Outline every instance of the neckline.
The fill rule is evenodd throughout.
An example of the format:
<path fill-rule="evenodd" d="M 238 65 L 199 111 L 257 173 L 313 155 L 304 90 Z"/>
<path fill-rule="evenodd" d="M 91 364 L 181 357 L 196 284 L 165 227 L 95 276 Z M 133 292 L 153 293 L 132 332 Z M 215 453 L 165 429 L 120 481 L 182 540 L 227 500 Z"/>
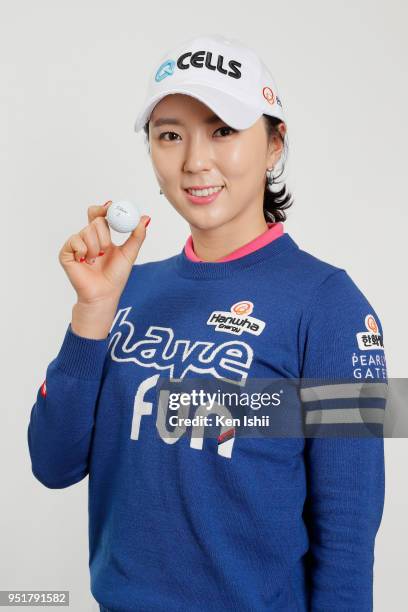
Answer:
<path fill-rule="evenodd" d="M 229 261 L 241 257 L 246 254 L 265 245 L 280 236 L 284 231 L 283 222 L 267 222 L 268 228 L 262 233 L 243 245 L 237 248 L 228 255 L 216 260 L 216 263 Z M 189 259 L 195 262 L 204 262 L 195 253 L 192 237 L 191 233 L 184 246 L 184 252 Z"/>
<path fill-rule="evenodd" d="M 238 258 L 223 262 L 198 262 L 190 260 L 186 255 L 183 247 L 180 253 L 174 257 L 175 268 L 177 273 L 182 277 L 194 279 L 209 279 L 207 280 L 227 278 L 238 272 L 263 261 L 276 256 L 289 249 L 299 248 L 297 244 L 286 231 L 282 235 L 263 246 L 249 253 Z"/>

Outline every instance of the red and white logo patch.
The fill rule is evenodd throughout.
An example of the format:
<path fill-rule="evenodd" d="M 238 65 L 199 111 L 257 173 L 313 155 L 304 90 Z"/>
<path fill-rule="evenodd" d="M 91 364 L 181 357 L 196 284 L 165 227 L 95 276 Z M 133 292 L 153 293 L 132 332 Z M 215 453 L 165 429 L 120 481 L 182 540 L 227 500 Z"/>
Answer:
<path fill-rule="evenodd" d="M 254 309 L 254 303 L 248 300 L 243 300 L 233 304 L 230 308 L 230 311 L 213 311 L 205 324 L 214 326 L 215 331 L 225 332 L 235 335 L 240 335 L 244 332 L 250 333 L 256 335 L 260 335 L 266 326 L 265 322 L 254 317 L 250 316 Z"/>
<path fill-rule="evenodd" d="M 46 381 L 45 379 L 41 387 L 40 391 L 42 396 L 45 397 L 46 397 L 47 393 L 46 388 Z"/>
<path fill-rule="evenodd" d="M 267 86 L 265 86 L 262 91 L 263 96 L 268 103 L 272 105 L 275 103 L 275 96 L 271 88 Z"/>
<path fill-rule="evenodd" d="M 384 346 L 382 337 L 379 331 L 379 327 L 373 315 L 368 313 L 365 317 L 365 324 L 367 331 L 359 332 L 356 335 L 357 340 L 359 349 L 364 351 L 369 350 L 384 350 Z"/>

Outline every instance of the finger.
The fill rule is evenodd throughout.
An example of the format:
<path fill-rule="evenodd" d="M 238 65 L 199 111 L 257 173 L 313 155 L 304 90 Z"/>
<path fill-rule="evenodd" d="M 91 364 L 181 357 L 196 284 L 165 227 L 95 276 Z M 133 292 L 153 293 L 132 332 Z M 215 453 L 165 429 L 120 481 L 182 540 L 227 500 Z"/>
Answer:
<path fill-rule="evenodd" d="M 133 231 L 125 242 L 119 247 L 122 252 L 132 266 L 137 256 L 141 246 L 145 238 L 147 230 L 145 224 L 149 217 L 148 215 L 143 215 L 140 220 L 137 226 Z"/>
<path fill-rule="evenodd" d="M 85 257 L 87 262 L 89 263 L 98 256 L 101 249 L 100 248 L 98 235 L 94 224 L 90 223 L 78 233 L 86 244 L 87 249 Z"/>
<path fill-rule="evenodd" d="M 107 251 L 112 245 L 111 234 L 110 229 L 108 223 L 106 219 L 101 217 L 96 217 L 92 223 L 96 230 L 98 237 L 100 248 L 100 252 L 103 253 Z"/>
<path fill-rule="evenodd" d="M 93 205 L 89 206 L 87 211 L 88 217 L 88 223 L 90 223 L 97 217 L 102 216 L 106 216 L 107 211 L 109 207 L 113 200 L 109 200 L 102 205 Z"/>
<path fill-rule="evenodd" d="M 78 261 L 86 254 L 87 248 L 85 243 L 79 235 L 80 234 L 74 234 L 70 236 L 61 249 L 59 255 L 59 260 L 61 264 L 65 264 L 70 263 L 75 260 Z"/>
<path fill-rule="evenodd" d="M 87 249 L 86 243 L 83 240 L 79 234 L 75 234 L 70 238 L 69 243 L 74 257 L 76 261 L 80 263 L 86 257 Z"/>

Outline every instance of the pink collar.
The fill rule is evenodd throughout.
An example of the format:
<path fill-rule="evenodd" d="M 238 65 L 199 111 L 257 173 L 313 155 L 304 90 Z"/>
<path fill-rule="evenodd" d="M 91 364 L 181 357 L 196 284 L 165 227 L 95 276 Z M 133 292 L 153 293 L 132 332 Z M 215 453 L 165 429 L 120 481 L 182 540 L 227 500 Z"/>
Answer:
<path fill-rule="evenodd" d="M 248 254 L 264 246 L 280 236 L 284 233 L 283 222 L 268 222 L 267 224 L 269 229 L 258 236 L 248 243 L 240 247 L 225 257 L 216 260 L 216 262 L 223 262 L 233 260 Z M 185 254 L 190 261 L 200 262 L 205 261 L 197 257 L 194 251 L 191 233 L 186 242 L 184 249 Z"/>

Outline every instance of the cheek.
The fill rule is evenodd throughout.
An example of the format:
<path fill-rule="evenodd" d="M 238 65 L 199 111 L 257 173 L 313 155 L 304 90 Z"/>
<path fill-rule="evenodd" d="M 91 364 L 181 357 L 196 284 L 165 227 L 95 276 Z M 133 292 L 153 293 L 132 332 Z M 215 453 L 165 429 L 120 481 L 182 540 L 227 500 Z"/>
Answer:
<path fill-rule="evenodd" d="M 177 165 L 169 154 L 162 152 L 158 149 L 153 148 L 151 154 L 151 159 L 155 174 L 158 179 L 162 184 L 165 183 L 170 184 L 176 180 L 177 174 L 176 167 Z"/>
<path fill-rule="evenodd" d="M 226 175 L 231 182 L 231 188 L 234 184 L 239 185 L 239 188 L 251 191 L 255 188 L 259 181 L 262 181 L 264 175 L 265 157 L 263 151 L 264 143 L 252 138 L 244 139 L 236 146 L 230 150 L 227 163 L 228 171 Z"/>
<path fill-rule="evenodd" d="M 254 148 L 249 142 L 248 144 L 242 143 L 242 144 L 233 148 L 230 152 L 226 161 L 226 172 L 228 172 L 227 176 L 241 181 L 246 180 L 247 177 L 252 177 L 253 174 L 258 165 L 254 155 Z"/>

